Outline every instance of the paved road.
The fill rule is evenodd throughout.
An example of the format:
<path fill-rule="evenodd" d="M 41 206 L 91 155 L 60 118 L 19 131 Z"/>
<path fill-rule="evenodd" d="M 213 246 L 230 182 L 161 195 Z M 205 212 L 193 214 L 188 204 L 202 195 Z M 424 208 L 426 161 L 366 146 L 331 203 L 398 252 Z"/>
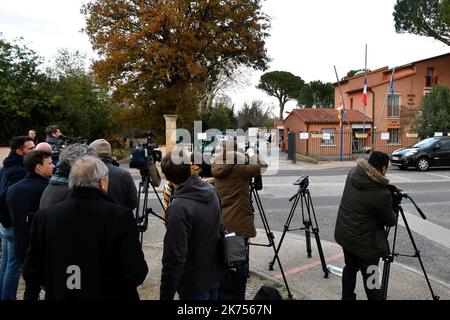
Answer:
<path fill-rule="evenodd" d="M 450 283 L 450 199 L 449 195 L 450 187 L 450 170 L 437 169 L 426 172 L 419 172 L 411 170 L 403 171 L 391 167 L 388 172 L 388 178 L 396 185 L 410 195 L 427 216 L 427 220 L 422 220 L 409 200 L 404 200 L 402 205 L 406 214 L 406 218 L 413 232 L 413 237 L 421 253 L 425 267 L 429 275 L 446 283 Z M 333 235 L 337 212 L 345 181 L 349 168 L 339 168 L 337 169 L 315 170 L 306 171 L 302 170 L 292 170 L 280 171 L 275 175 L 263 177 L 264 189 L 259 192 L 270 227 L 275 231 L 282 231 L 290 210 L 292 203 L 288 201 L 289 197 L 296 193 L 297 187 L 292 184 L 301 174 L 307 174 L 311 177 L 309 186 L 320 230 L 321 239 L 334 241 Z M 414 252 L 406 230 L 403 226 L 399 226 L 397 243 L 400 253 L 412 255 Z M 420 266 L 416 258 L 399 257 L 396 261 L 415 269 L 420 270 Z M 300 227 L 300 212 L 298 207 L 290 228 Z M 151 193 L 149 204 L 157 211 L 161 210 L 155 196 Z M 258 228 L 263 227 L 258 213 L 255 221 Z M 138 182 L 139 176 L 134 172 L 133 176 Z"/>

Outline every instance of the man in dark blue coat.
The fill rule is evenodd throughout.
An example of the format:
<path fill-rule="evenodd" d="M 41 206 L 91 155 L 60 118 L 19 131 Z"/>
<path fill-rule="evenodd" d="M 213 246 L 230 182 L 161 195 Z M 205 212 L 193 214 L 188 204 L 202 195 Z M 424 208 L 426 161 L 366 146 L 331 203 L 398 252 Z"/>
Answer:
<path fill-rule="evenodd" d="M 23 157 L 32 151 L 35 147 L 31 138 L 24 136 L 13 137 L 10 143 L 10 147 L 11 151 L 8 157 L 4 160 L 0 175 L 0 235 L 2 239 L 2 260 L 0 270 L 0 300 L 15 300 L 17 291 L 18 283 L 20 275 L 20 264 L 15 256 L 14 240 L 11 216 L 6 205 L 6 197 L 9 187 L 16 183 L 25 177 L 27 172 L 23 165 Z"/>
<path fill-rule="evenodd" d="M 26 177 L 9 188 L 7 195 L 6 202 L 7 207 L 12 219 L 13 225 L 13 230 L 15 246 L 14 245 L 16 259 L 23 265 L 25 254 L 29 244 L 30 232 L 33 214 L 39 210 L 39 205 L 41 196 L 48 183 L 48 179 L 52 174 L 54 166 L 51 157 L 51 152 L 39 150 L 29 153 L 24 159 L 24 166 L 28 171 Z M 34 289 L 27 286 L 23 299 L 28 299 L 32 290 L 40 291 L 38 287 Z M 24 196 L 26 196 L 27 201 L 24 201 Z"/>

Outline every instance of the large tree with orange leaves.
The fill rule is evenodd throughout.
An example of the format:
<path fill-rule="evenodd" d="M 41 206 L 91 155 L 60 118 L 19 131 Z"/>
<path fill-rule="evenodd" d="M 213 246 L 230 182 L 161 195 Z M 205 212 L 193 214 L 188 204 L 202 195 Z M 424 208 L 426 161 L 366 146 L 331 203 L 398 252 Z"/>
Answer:
<path fill-rule="evenodd" d="M 161 129 L 163 125 L 162 114 L 173 113 L 180 115 L 181 124 L 190 127 L 197 114 L 200 94 L 205 91 L 206 87 L 222 73 L 230 72 L 239 65 L 245 65 L 257 69 L 266 70 L 269 59 L 265 47 L 265 40 L 268 35 L 269 19 L 261 10 L 262 0 L 205 0 L 197 1 L 175 0 L 92 0 L 81 8 L 87 22 L 85 30 L 99 58 L 93 63 L 93 68 L 100 80 L 112 86 L 115 97 L 129 106 L 141 108 L 140 112 L 133 112 L 141 117 L 143 113 L 155 121 L 151 125 Z"/>

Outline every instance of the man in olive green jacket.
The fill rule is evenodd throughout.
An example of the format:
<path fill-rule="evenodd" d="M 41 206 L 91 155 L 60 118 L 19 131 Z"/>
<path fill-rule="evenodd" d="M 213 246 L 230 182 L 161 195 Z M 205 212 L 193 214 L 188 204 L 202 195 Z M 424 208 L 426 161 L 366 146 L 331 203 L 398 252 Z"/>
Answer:
<path fill-rule="evenodd" d="M 397 216 L 393 209 L 391 192 L 388 188 L 389 180 L 385 176 L 389 163 L 389 156 L 381 152 L 374 151 L 370 156 L 368 162 L 364 159 L 359 159 L 356 167 L 349 172 L 346 182 L 338 213 L 335 231 L 335 241 L 343 247 L 345 262 L 342 281 L 342 300 L 356 300 L 355 289 L 357 272 L 361 271 L 364 281 L 364 287 L 369 300 L 378 300 L 383 298 L 379 287 L 377 275 L 379 259 L 389 254 L 389 248 L 384 226 L 394 226 L 397 222 Z"/>

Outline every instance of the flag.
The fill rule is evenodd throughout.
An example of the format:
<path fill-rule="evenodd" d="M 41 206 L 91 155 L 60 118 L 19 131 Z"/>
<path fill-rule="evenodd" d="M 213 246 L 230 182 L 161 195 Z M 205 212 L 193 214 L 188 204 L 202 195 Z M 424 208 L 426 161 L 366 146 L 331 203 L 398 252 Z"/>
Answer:
<path fill-rule="evenodd" d="M 365 107 L 366 105 L 367 107 L 367 76 L 364 80 L 364 85 L 363 94 L 362 101 Z"/>

